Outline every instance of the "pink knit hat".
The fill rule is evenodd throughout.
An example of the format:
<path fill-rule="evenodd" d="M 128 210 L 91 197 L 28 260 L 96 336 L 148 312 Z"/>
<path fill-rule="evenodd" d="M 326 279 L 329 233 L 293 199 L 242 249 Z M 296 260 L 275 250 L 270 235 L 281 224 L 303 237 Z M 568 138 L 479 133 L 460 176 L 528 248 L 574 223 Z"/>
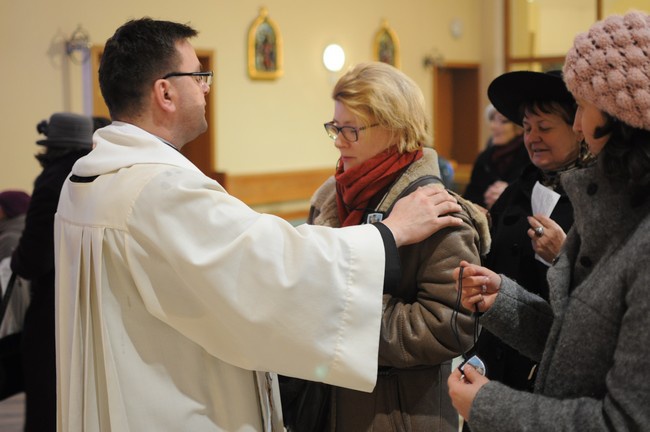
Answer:
<path fill-rule="evenodd" d="M 563 70 L 564 78 L 568 89 L 577 98 L 584 99 L 610 115 L 633 127 L 650 130 L 650 16 L 644 13 L 633 11 L 622 16 L 614 15 L 592 25 L 588 32 L 577 35 L 573 46 L 568 52 Z"/>

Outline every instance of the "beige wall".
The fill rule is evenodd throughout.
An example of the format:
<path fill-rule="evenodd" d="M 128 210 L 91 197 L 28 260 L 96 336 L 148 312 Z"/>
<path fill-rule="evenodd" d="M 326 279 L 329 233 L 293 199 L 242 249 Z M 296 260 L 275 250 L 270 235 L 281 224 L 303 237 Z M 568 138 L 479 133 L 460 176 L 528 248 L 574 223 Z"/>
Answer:
<path fill-rule="evenodd" d="M 475 62 L 487 65 L 481 83 L 487 83 L 501 71 L 500 0 L 334 0 L 324 3 L 311 0 L 268 0 L 263 3 L 250 1 L 198 0 L 190 2 L 164 2 L 149 0 L 101 2 L 94 0 L 28 0 L 5 0 L 0 3 L 0 83 L 3 99 L 0 109 L 0 126 L 4 136 L 0 146 L 0 188 L 23 188 L 29 190 L 40 169 L 33 156 L 39 149 L 34 143 L 39 137 L 34 126 L 54 112 L 67 111 L 90 114 L 88 68 L 71 62 L 65 55 L 64 42 L 80 24 L 89 32 L 93 44 L 102 44 L 124 20 L 144 16 L 190 23 L 201 32 L 193 44 L 197 48 L 212 49 L 215 53 L 215 121 L 216 169 L 234 174 L 298 170 L 334 166 L 337 155 L 322 129 L 322 123 L 331 118 L 333 108 L 329 94 L 337 75 L 331 76 L 322 66 L 321 55 L 326 43 L 340 43 L 347 52 L 347 65 L 371 59 L 372 38 L 384 17 L 399 36 L 402 52 L 402 69 L 421 86 L 431 112 L 432 100 L 431 72 L 422 66 L 422 58 L 436 49 L 448 62 Z M 272 19 L 277 23 L 284 39 L 284 76 L 276 81 L 251 81 L 246 74 L 246 38 L 249 25 L 256 17 L 260 6 L 266 6 Z M 456 40 L 450 35 L 449 24 L 455 17 L 463 21 L 463 36 Z"/>

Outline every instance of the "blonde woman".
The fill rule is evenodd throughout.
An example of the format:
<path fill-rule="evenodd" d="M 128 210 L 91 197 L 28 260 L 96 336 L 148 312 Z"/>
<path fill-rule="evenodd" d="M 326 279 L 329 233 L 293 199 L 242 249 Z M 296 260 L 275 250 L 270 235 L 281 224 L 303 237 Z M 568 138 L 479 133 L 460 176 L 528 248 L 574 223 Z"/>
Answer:
<path fill-rule="evenodd" d="M 285 415 L 290 430 L 382 431 L 405 430 L 458 431 L 458 418 L 446 393 L 445 382 L 451 370 L 451 360 L 472 346 L 472 319 L 467 311 L 460 313 L 456 330 L 451 325 L 456 299 L 453 271 L 460 259 L 479 264 L 481 254 L 485 253 L 489 237 L 485 217 L 470 203 L 457 197 L 464 210 L 456 215 L 464 221 L 463 225 L 443 230 L 414 245 L 400 248 L 401 278 L 385 282 L 379 352 L 379 372 L 374 392 L 366 393 L 339 387 L 332 387 L 328 406 L 321 421 L 308 426 L 293 421 L 301 416 L 301 407 L 285 395 Z M 332 227 L 342 227 L 376 222 L 386 218 L 397 199 L 424 185 L 440 183 L 436 151 L 424 145 L 430 141 L 423 95 L 415 83 L 398 69 L 383 63 L 361 63 L 340 78 L 333 91 L 334 111 L 332 119 L 325 124 L 325 129 L 340 154 L 335 174 L 314 193 L 308 223 Z"/>

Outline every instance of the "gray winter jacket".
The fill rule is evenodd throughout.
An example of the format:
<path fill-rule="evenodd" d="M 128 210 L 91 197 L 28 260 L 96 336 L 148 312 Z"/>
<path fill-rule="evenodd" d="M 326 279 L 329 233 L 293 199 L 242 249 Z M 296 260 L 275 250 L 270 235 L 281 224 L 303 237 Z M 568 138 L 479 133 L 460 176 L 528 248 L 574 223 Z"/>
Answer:
<path fill-rule="evenodd" d="M 472 405 L 469 422 L 473 432 L 498 431 L 650 431 L 650 272 L 647 267 L 650 254 L 650 200 L 633 205 L 625 189 L 605 180 L 596 166 L 588 168 L 567 173 L 562 178 L 563 185 L 574 205 L 575 223 L 568 235 L 558 262 L 549 270 L 550 304 L 525 291 L 514 282 L 502 276 L 501 290 L 494 305 L 481 319 L 481 324 L 523 353 L 540 362 L 534 394 L 519 392 L 493 381 L 482 387 Z"/>

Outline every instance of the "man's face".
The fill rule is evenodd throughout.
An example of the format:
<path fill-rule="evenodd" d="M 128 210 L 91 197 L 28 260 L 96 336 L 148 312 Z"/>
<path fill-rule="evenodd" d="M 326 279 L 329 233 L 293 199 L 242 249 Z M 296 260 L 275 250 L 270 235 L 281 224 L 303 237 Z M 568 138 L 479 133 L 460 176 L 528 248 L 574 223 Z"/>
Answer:
<path fill-rule="evenodd" d="M 180 142 L 174 142 L 174 144 L 180 147 L 206 131 L 208 126 L 205 109 L 206 103 L 205 97 L 209 92 L 209 86 L 202 82 L 199 77 L 189 76 L 177 76 L 169 79 L 171 85 L 175 87 L 177 97 L 175 102 L 177 111 L 176 121 L 177 135 Z M 201 65 L 191 44 L 186 40 L 177 42 L 176 46 L 181 59 L 179 70 L 172 72 L 197 72 L 201 71 Z"/>

